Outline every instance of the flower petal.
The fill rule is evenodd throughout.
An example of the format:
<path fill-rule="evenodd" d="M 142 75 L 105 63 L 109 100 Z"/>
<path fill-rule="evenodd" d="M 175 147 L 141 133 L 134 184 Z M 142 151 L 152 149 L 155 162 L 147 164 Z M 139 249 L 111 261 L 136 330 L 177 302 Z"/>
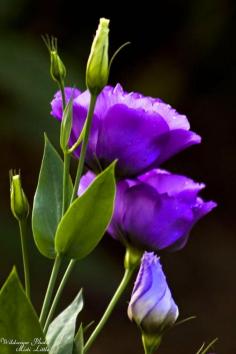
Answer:
<path fill-rule="evenodd" d="M 98 139 L 97 153 L 102 165 L 106 165 L 111 161 L 118 158 L 118 174 L 123 175 L 135 175 L 141 170 L 151 165 L 160 155 L 160 148 L 154 144 L 154 141 L 163 134 L 168 132 L 168 126 L 161 116 L 152 113 L 148 113 L 141 109 L 131 109 L 122 104 L 116 104 L 108 110 L 103 122 Z"/>

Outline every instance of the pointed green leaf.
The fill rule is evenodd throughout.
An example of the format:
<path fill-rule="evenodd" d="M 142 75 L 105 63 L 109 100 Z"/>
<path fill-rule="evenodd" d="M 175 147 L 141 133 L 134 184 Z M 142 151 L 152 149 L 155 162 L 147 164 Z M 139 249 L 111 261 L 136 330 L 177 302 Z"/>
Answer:
<path fill-rule="evenodd" d="M 72 354 L 73 352 L 74 340 L 76 324 L 76 319 L 78 315 L 81 311 L 83 307 L 83 303 L 82 290 L 80 291 L 72 303 L 50 324 L 46 337 L 50 350 L 50 354 Z"/>
<path fill-rule="evenodd" d="M 34 199 L 32 218 L 32 228 L 35 242 L 40 252 L 45 256 L 49 258 L 55 258 L 54 238 L 57 227 L 61 217 L 62 207 L 62 196 L 63 174 L 63 162 L 59 155 L 45 134 L 45 142 L 44 153 L 41 166 L 38 183 Z M 72 193 L 72 183 L 70 178 L 69 193 Z"/>
<path fill-rule="evenodd" d="M 55 242 L 56 251 L 60 254 L 65 255 L 72 259 L 81 259 L 89 254 L 97 245 L 103 236 L 112 216 L 115 193 L 115 182 L 114 173 L 115 163 L 113 163 L 104 171 L 98 175 L 82 196 L 76 199 L 71 205 L 63 217 L 59 225 L 56 233 Z"/>
<path fill-rule="evenodd" d="M 81 324 L 77 333 L 74 339 L 74 343 L 73 354 L 83 354 L 84 342 L 84 338 L 83 333 L 84 335 L 83 325 Z"/>
<path fill-rule="evenodd" d="M 15 269 L 13 270 L 3 286 L 0 292 L 0 354 L 14 354 L 19 351 L 24 353 L 27 352 L 40 351 L 46 353 L 48 353 L 47 347 L 43 333 L 37 316 L 31 304 L 26 296 Z"/>

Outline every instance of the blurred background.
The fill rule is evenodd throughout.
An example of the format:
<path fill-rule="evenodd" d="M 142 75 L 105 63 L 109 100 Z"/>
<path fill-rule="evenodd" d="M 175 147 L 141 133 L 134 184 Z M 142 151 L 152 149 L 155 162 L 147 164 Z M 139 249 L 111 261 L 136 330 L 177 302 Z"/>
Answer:
<path fill-rule="evenodd" d="M 185 174 L 208 185 L 203 194 L 204 198 L 216 200 L 219 207 L 196 225 L 186 247 L 180 252 L 163 255 L 162 262 L 175 299 L 180 309 L 182 319 L 191 315 L 197 315 L 196 319 L 172 330 L 164 339 L 159 354 L 194 354 L 204 341 L 208 342 L 214 338 L 220 337 L 214 351 L 218 354 L 236 354 L 235 329 L 236 304 L 236 234 L 235 199 L 236 146 L 235 131 L 236 126 L 235 93 L 236 72 L 235 43 L 235 10 L 232 3 L 226 0 L 156 1 L 155 5 L 149 2 L 139 4 L 135 2 L 113 2 L 108 5 L 67 1 L 0 0 L 0 139 L 1 159 L 0 182 L 0 245 L 0 279 L 2 283 L 15 263 L 22 276 L 20 244 L 17 225 L 9 211 L 9 189 L 8 172 L 10 168 L 21 168 L 24 188 L 31 202 L 35 191 L 43 148 L 43 132 L 46 131 L 52 141 L 58 146 L 59 125 L 50 115 L 50 101 L 57 87 L 49 78 L 49 56 L 40 35 L 47 33 L 59 38 L 59 51 L 68 71 L 67 84 L 84 88 L 84 74 L 91 43 L 100 17 L 111 18 L 110 49 L 111 54 L 122 44 L 127 41 L 133 42 L 121 52 L 112 67 L 110 81 L 114 85 L 119 81 L 127 91 L 137 91 L 147 95 L 161 98 L 189 117 L 192 129 L 203 137 L 202 145 L 191 148 L 168 161 L 163 167 L 177 173 Z M 61 307 L 69 303 L 80 287 L 84 286 L 86 308 L 82 316 L 83 322 L 98 321 L 121 278 L 124 248 L 106 235 L 95 251 L 85 260 L 79 263 L 65 292 Z M 143 353 L 138 328 L 128 320 L 126 313 L 131 288 L 129 288 L 96 344 L 91 350 L 91 354 L 107 354 L 111 353 L 138 354 Z M 39 311 L 52 263 L 38 254 L 29 231 L 31 267 L 35 306 Z"/>

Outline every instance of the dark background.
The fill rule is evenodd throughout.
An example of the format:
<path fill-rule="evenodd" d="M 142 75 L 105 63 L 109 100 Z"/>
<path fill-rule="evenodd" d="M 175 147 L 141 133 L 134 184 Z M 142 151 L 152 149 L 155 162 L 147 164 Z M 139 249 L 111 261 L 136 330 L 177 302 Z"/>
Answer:
<path fill-rule="evenodd" d="M 176 328 L 166 335 L 159 354 L 195 354 L 203 342 L 219 337 L 215 352 L 219 354 L 236 354 L 235 332 L 236 302 L 236 275 L 235 156 L 236 149 L 235 128 L 235 84 L 236 80 L 235 35 L 235 10 L 227 0 L 156 1 L 155 5 L 149 2 L 112 2 L 106 6 L 99 2 L 96 6 L 91 2 L 10 0 L 0 0 L 0 139 L 1 159 L 0 182 L 0 223 L 1 227 L 0 278 L 2 283 L 15 263 L 22 275 L 20 245 L 17 226 L 9 211 L 9 191 L 8 172 L 10 168 L 22 168 L 24 188 L 31 202 L 36 185 L 43 148 L 43 131 L 47 132 L 52 141 L 58 145 L 58 124 L 50 115 L 49 103 L 56 89 L 49 76 L 49 57 L 40 36 L 46 33 L 53 34 L 59 38 L 60 53 L 68 69 L 68 85 L 84 86 L 84 73 L 92 39 L 100 17 L 111 18 L 110 53 L 114 52 L 121 44 L 129 40 L 133 43 L 123 50 L 114 62 L 109 80 L 111 84 L 121 83 L 127 91 L 138 91 L 151 96 L 160 97 L 188 116 L 192 129 L 204 137 L 201 146 L 193 147 L 173 158 L 163 166 L 174 172 L 185 174 L 208 185 L 202 195 L 207 199 L 213 199 L 218 202 L 218 207 L 195 227 L 186 248 L 179 252 L 163 255 L 162 260 L 175 299 L 180 308 L 181 318 L 197 314 L 197 319 Z M 68 304 L 81 286 L 85 289 L 86 306 L 82 318 L 86 323 L 94 319 L 98 320 L 122 275 L 123 247 L 106 235 L 97 249 L 85 260 L 79 263 L 65 292 L 62 305 Z M 91 351 L 94 354 L 116 353 L 133 354 L 143 353 L 138 330 L 127 318 L 126 311 L 131 288 L 125 294 L 106 328 Z M 34 290 L 33 295 L 37 310 L 39 310 L 51 267 L 51 262 L 39 255 L 31 238 L 31 268 Z"/>

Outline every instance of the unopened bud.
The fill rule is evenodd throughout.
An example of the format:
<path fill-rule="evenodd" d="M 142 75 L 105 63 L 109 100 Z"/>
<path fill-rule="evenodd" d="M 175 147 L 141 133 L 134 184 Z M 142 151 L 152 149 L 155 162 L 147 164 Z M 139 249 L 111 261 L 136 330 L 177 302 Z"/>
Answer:
<path fill-rule="evenodd" d="M 93 41 L 89 58 L 87 63 L 86 76 L 86 83 L 87 87 L 92 94 L 98 95 L 103 88 L 107 84 L 109 75 L 109 69 L 108 48 L 109 42 L 108 38 L 109 30 L 109 20 L 101 17 L 99 24 L 95 37 Z"/>
<path fill-rule="evenodd" d="M 142 333 L 142 339 L 145 350 L 145 353 L 152 354 L 159 346 L 164 332 L 169 328 L 174 325 L 179 313 L 178 308 L 173 299 L 160 263 L 159 258 L 152 253 L 145 252 L 144 256 L 143 256 L 140 268 L 132 294 L 128 309 L 128 315 L 130 319 L 135 321 L 140 328 Z"/>
<path fill-rule="evenodd" d="M 43 39 L 49 51 L 51 64 L 50 67 L 50 73 L 52 78 L 60 87 L 64 86 L 64 82 L 66 75 L 66 69 L 58 53 L 57 40 L 56 38 L 52 37 L 51 38 L 47 35 L 48 36 L 43 37 Z"/>
<path fill-rule="evenodd" d="M 21 182 L 21 178 L 20 174 L 15 174 L 14 175 L 12 171 L 10 171 L 10 200 L 11 210 L 13 214 L 18 221 L 21 221 L 27 218 L 29 213 L 29 204 L 26 196 L 22 188 Z"/>
<path fill-rule="evenodd" d="M 72 124 L 73 106 L 73 93 L 72 91 L 72 95 L 64 110 L 62 119 L 60 135 L 60 145 L 63 152 L 67 152 L 68 150 L 68 144 L 72 128 Z"/>

